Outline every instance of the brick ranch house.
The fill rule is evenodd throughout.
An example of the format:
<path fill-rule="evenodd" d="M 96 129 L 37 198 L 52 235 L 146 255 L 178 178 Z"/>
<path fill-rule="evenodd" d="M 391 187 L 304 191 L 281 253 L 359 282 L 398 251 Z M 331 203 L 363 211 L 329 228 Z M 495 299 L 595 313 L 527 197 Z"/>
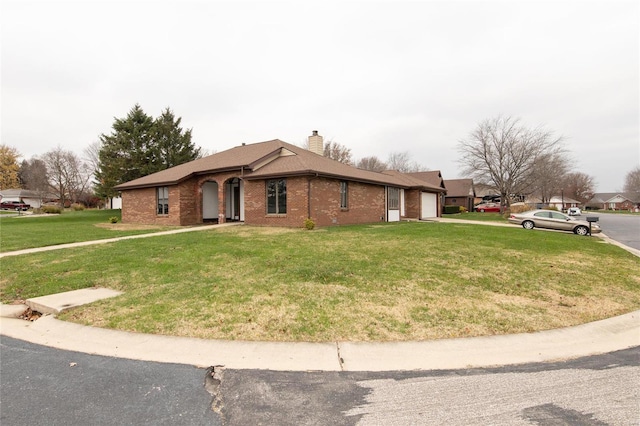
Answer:
<path fill-rule="evenodd" d="M 420 219 L 439 216 L 441 209 L 440 195 L 444 189 L 412 176 L 392 171 L 381 173 L 363 170 L 322 156 L 323 139 L 315 130 L 309 138 L 309 150 L 277 140 L 239 146 L 115 186 L 122 194 L 122 222 L 127 223 L 170 225 L 194 225 L 211 222 L 241 221 L 253 225 L 302 227 L 306 218 L 311 218 L 317 226 L 398 221 L 402 219 Z"/>

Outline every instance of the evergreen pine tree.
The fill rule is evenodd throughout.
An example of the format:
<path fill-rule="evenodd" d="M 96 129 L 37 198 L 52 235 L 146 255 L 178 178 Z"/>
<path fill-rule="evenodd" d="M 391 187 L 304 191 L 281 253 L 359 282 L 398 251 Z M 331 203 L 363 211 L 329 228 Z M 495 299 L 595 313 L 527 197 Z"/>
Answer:
<path fill-rule="evenodd" d="M 101 134 L 98 161 L 96 193 L 102 197 L 111 197 L 117 194 L 113 189 L 116 185 L 190 161 L 200 157 L 200 148 L 196 148 L 191 141 L 191 130 L 184 131 L 180 126 L 181 118 L 176 118 L 170 109 L 166 108 L 159 117 L 155 120 L 144 112 L 137 103 L 124 119 L 115 119 L 110 135 Z"/>
<path fill-rule="evenodd" d="M 191 128 L 185 131 L 180 127 L 181 121 L 181 117 L 175 118 L 174 114 L 168 106 L 156 120 L 155 118 L 153 135 L 154 145 L 157 150 L 157 157 L 159 170 L 163 170 L 172 167 L 194 160 L 200 157 L 200 148 L 196 148 L 191 139 Z"/>

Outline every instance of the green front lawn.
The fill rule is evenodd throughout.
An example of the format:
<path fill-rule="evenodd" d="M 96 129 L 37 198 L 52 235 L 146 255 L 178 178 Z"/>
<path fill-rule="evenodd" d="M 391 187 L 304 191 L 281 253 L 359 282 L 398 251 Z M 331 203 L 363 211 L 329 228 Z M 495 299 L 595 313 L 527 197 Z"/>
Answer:
<path fill-rule="evenodd" d="M 312 231 L 239 226 L 203 231 L 3 258 L 0 297 L 4 303 L 36 296 L 94 286 L 123 290 L 126 294 L 62 314 L 63 319 L 104 327 L 143 332 L 207 338 L 288 341 L 373 341 L 414 340 L 524 332 L 574 325 L 640 309 L 640 259 L 597 238 L 558 233 L 527 231 L 517 228 L 441 223 L 399 223 L 325 228 Z"/>
<path fill-rule="evenodd" d="M 14 251 L 22 249 L 109 238 L 153 232 L 168 229 L 156 226 L 130 226 L 119 223 L 113 224 L 108 220 L 112 217 L 116 217 L 120 220 L 121 210 L 86 210 L 84 211 L 65 211 L 61 214 L 39 215 L 25 215 L 10 217 L 0 217 L 0 252 Z"/>

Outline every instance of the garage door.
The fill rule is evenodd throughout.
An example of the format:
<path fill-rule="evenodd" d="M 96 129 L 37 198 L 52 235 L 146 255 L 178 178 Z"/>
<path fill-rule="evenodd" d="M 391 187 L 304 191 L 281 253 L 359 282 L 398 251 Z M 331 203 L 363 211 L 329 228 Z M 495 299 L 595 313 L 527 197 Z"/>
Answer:
<path fill-rule="evenodd" d="M 437 194 L 424 192 L 421 194 L 422 204 L 421 219 L 437 217 Z"/>

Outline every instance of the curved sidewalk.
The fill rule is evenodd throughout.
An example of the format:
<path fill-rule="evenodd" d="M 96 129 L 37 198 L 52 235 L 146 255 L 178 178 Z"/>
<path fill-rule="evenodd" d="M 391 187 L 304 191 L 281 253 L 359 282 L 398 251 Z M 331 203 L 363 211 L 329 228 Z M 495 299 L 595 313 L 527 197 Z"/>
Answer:
<path fill-rule="evenodd" d="M 61 349 L 100 355 L 159 362 L 186 364 L 205 367 L 215 365 L 233 369 L 262 369 L 288 371 L 382 371 L 456 369 L 555 361 L 605 353 L 640 345 L 640 310 L 625 315 L 573 327 L 533 333 L 414 342 L 376 343 L 337 342 L 333 343 L 305 343 L 226 341 L 142 334 L 90 327 L 62 321 L 48 314 L 33 322 L 7 317 L 0 318 L 0 334 L 18 339 Z"/>

